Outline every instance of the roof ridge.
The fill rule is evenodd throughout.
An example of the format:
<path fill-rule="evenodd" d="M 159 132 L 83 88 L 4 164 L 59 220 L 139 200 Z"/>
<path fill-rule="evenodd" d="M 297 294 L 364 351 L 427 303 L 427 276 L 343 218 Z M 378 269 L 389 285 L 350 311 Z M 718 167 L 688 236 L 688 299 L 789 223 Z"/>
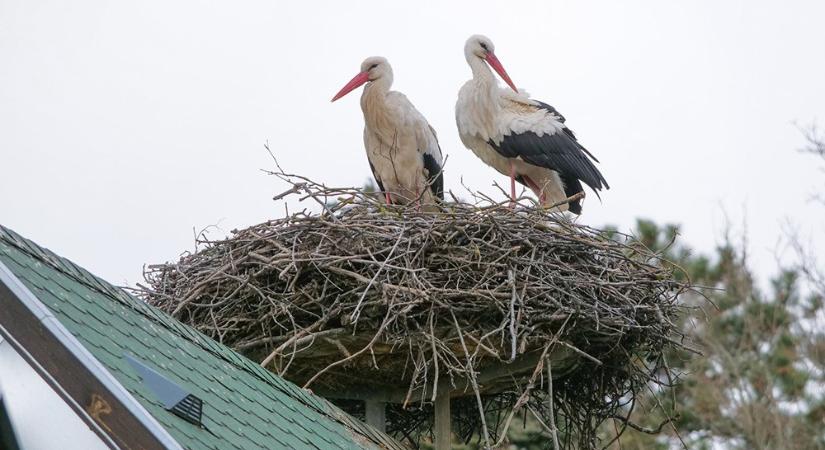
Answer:
<path fill-rule="evenodd" d="M 298 387 L 281 378 L 227 346 L 208 337 L 197 330 L 181 322 L 164 312 L 131 295 L 122 288 L 115 286 L 71 261 L 36 243 L 0 224 L 0 240 L 7 243 L 15 248 L 92 290 L 111 298 L 205 351 L 240 370 L 248 372 L 267 385 L 349 429 L 371 439 L 375 438 L 374 432 L 358 421 L 344 420 L 333 412 L 320 407 L 318 402 L 322 401 L 331 405 L 327 400 L 304 392 Z M 293 390 L 286 386 L 294 386 Z"/>

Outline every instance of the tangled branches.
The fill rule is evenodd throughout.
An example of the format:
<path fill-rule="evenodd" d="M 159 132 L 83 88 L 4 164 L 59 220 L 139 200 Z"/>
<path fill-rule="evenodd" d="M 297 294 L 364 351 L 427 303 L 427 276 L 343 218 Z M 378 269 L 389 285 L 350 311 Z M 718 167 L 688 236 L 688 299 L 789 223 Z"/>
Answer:
<path fill-rule="evenodd" d="M 477 435 L 484 446 L 501 442 L 514 419 L 530 413 L 558 447 L 596 447 L 598 425 L 608 418 L 627 417 L 636 393 L 671 379 L 662 352 L 681 347 L 681 337 L 673 319 L 680 309 L 675 299 L 687 286 L 674 281 L 671 267 L 629 237 L 581 226 L 533 207 L 508 208 L 495 204 L 481 206 L 458 202 L 445 205 L 441 212 L 423 212 L 384 206 L 364 190 L 331 189 L 302 178 L 280 174 L 294 186 L 278 198 L 293 196 L 317 202 L 324 211 L 318 215 L 304 211 L 234 232 L 224 241 L 201 240 L 202 249 L 175 262 L 147 267 L 145 297 L 147 301 L 298 384 L 358 409 L 353 399 L 388 402 L 388 431 L 414 444 L 431 426 L 429 411 L 437 395 L 451 394 L 456 432 L 465 440 Z"/>

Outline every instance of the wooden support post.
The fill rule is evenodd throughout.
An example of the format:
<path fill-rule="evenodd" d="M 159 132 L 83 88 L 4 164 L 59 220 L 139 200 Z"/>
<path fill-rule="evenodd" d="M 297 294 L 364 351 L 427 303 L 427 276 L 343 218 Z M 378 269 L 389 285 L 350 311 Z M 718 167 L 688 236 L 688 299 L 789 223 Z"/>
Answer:
<path fill-rule="evenodd" d="M 434 407 L 434 446 L 435 450 L 451 450 L 451 421 L 450 400 L 449 391 L 436 396 Z"/>
<path fill-rule="evenodd" d="M 378 430 L 382 432 L 386 432 L 386 403 L 380 401 L 370 400 L 365 400 L 366 414 L 366 423 Z"/>

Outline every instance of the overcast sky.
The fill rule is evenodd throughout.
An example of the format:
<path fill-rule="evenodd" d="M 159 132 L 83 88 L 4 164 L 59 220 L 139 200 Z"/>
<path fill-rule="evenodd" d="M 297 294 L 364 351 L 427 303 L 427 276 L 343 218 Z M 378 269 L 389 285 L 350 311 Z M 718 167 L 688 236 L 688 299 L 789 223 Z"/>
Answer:
<path fill-rule="evenodd" d="M 140 282 L 142 265 L 169 260 L 193 246 L 193 230 L 218 223 L 216 236 L 284 214 L 270 198 L 283 187 L 258 169 L 271 167 L 263 145 L 268 139 L 285 169 L 336 185 L 361 185 L 370 174 L 363 147 L 359 91 L 332 105 L 329 100 L 356 72 L 367 55 L 387 56 L 395 71 L 395 88 L 405 93 L 436 129 L 448 159 L 446 187 L 461 191 L 460 177 L 467 185 L 493 194 L 492 182 L 508 182 L 462 146 L 455 127 L 454 106 L 458 89 L 471 75 L 463 56 L 463 41 L 473 33 L 487 34 L 496 44 L 498 55 L 516 84 L 562 111 L 582 143 L 601 160 L 600 168 L 612 187 L 600 203 L 591 194 L 580 221 L 593 225 L 616 224 L 627 231 L 638 216 L 682 224 L 685 241 L 707 252 L 718 242 L 727 214 L 736 225 L 747 222 L 751 256 L 761 272 L 769 273 L 783 220 L 792 219 L 809 235 L 825 229 L 825 209 L 807 201 L 825 179 L 812 158 L 795 152 L 804 142 L 793 122 L 825 124 L 825 1 L 656 1 L 424 2 L 202 2 L 141 1 L 137 2 L 0 0 L 0 222 L 117 284 Z"/>

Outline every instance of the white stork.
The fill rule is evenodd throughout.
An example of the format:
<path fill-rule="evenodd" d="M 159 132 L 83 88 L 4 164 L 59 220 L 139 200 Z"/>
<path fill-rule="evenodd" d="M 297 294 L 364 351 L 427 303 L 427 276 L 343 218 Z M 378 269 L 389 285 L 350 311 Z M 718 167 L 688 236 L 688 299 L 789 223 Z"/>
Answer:
<path fill-rule="evenodd" d="M 333 102 L 367 82 L 360 100 L 365 122 L 364 141 L 370 166 L 378 186 L 384 194 L 387 204 L 416 204 L 432 205 L 443 199 L 442 155 L 435 132 L 424 117 L 403 94 L 389 90 L 393 81 L 393 72 L 387 60 L 382 57 L 368 57 L 361 65 L 360 72 L 333 97 Z"/>
<path fill-rule="evenodd" d="M 472 71 L 473 79 L 466 82 L 460 90 L 456 106 L 456 121 L 462 142 L 487 164 L 511 178 L 511 206 L 515 201 L 515 181 L 525 185 L 538 196 L 542 205 L 548 206 L 562 202 L 569 197 L 583 191 L 582 181 L 596 192 L 610 188 L 603 176 L 590 160 L 599 161 L 578 142 L 574 134 L 565 124 L 565 118 L 548 104 L 530 99 L 526 92 L 519 92 L 494 53 L 494 44 L 486 36 L 474 35 L 467 40 L 464 49 L 465 57 Z M 558 209 L 581 214 L 581 200 L 576 200 L 567 204 L 559 205 Z M 499 88 L 490 66 L 496 71 L 512 90 Z"/>

